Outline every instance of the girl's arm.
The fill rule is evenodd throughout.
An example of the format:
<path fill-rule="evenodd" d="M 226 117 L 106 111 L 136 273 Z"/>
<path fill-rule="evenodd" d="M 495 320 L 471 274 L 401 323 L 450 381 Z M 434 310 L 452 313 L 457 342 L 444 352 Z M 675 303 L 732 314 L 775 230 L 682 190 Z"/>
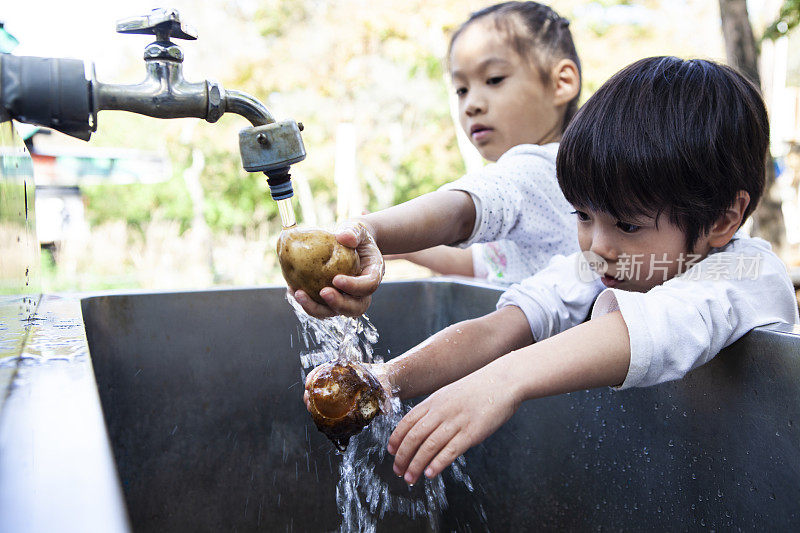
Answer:
<path fill-rule="evenodd" d="M 388 260 L 403 259 L 427 268 L 439 274 L 445 275 L 474 276 L 473 249 L 471 248 L 464 249 L 447 246 L 437 246 L 435 247 L 403 254 L 396 254 L 384 257 Z"/>
<path fill-rule="evenodd" d="M 392 254 L 411 252 L 443 244 L 450 244 L 466 240 L 472 232 L 476 217 L 475 205 L 468 192 L 453 190 L 444 190 L 432 192 L 393 207 L 346 221 L 337 229 L 336 236 L 341 244 L 357 250 L 361 260 L 361 273 L 357 276 L 338 275 L 333 280 L 334 287 L 327 287 L 319 292 L 327 305 L 322 305 L 313 301 L 302 291 L 296 291 L 293 296 L 309 315 L 321 318 L 337 315 L 359 316 L 365 312 L 371 302 L 371 295 L 378 287 L 382 279 L 384 267 L 382 253 Z"/>
<path fill-rule="evenodd" d="M 389 208 L 352 219 L 337 232 L 340 243 L 347 245 L 356 244 L 346 237 L 348 227 L 355 223 L 362 222 L 374 238 L 379 249 L 386 254 L 405 253 L 424 249 L 443 244 L 451 244 L 466 240 L 472 232 L 476 217 L 475 204 L 467 192 L 456 190 L 442 190 L 426 194 L 401 204 Z"/>
<path fill-rule="evenodd" d="M 429 478 L 437 475 L 468 449 L 484 440 L 508 420 L 525 400 L 607 385 L 612 386 L 622 384 L 627 374 L 631 351 L 628 330 L 620 312 L 614 312 L 574 327 L 543 341 L 511 352 L 436 392 L 414 408 L 402 419 L 389 439 L 388 450 L 395 455 L 394 471 L 409 483 L 414 483 L 423 472 Z M 472 347 L 464 346 L 465 354 Z M 416 376 L 417 381 L 424 382 L 423 378 Z"/>

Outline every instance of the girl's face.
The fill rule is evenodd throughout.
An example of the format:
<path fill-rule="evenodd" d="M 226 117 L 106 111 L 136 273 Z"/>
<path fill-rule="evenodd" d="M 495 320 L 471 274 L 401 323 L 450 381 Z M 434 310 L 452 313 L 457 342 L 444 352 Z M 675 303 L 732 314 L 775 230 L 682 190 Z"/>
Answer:
<path fill-rule="evenodd" d="M 686 250 L 685 234 L 664 215 L 660 215 L 658 219 L 648 218 L 637 220 L 621 221 L 605 213 L 579 207 L 576 212 L 578 219 L 578 237 L 580 247 L 605 286 L 638 292 L 645 292 L 680 274 L 709 253 L 710 247 L 706 237 L 701 236 L 691 253 Z"/>
<path fill-rule="evenodd" d="M 453 44 L 450 59 L 452 81 L 458 97 L 460 124 L 485 160 L 495 161 L 510 148 L 523 143 L 542 144 L 559 140 L 563 110 L 554 105 L 554 84 L 544 84 L 539 72 L 530 59 L 521 56 L 508 44 L 508 37 L 496 29 L 493 19 L 478 19 L 466 27 Z"/>

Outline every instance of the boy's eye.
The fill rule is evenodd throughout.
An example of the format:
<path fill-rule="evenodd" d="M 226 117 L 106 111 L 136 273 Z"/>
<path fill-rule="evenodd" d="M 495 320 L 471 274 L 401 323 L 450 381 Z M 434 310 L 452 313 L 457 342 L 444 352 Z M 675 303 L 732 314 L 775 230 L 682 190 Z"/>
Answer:
<path fill-rule="evenodd" d="M 583 221 L 588 221 L 590 216 L 586 213 L 578 210 L 571 212 L 576 215 L 577 215 L 578 220 Z"/>
<path fill-rule="evenodd" d="M 505 76 L 497 76 L 495 77 L 491 77 L 487 80 L 487 84 L 490 85 L 496 85 L 502 82 L 505 78 Z"/>
<path fill-rule="evenodd" d="M 619 229 L 625 233 L 634 233 L 640 230 L 641 226 L 636 225 L 619 221 L 617 221 L 616 225 Z"/>

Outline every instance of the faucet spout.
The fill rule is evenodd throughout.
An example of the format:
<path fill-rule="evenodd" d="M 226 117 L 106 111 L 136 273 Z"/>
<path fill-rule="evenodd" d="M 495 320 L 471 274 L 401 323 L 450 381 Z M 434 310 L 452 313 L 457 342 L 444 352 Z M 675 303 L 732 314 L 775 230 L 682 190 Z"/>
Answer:
<path fill-rule="evenodd" d="M 232 90 L 225 90 L 224 108 L 226 112 L 238 114 L 249 120 L 253 126 L 260 126 L 276 122 L 272 115 L 261 102 L 248 94 L 240 91 Z"/>

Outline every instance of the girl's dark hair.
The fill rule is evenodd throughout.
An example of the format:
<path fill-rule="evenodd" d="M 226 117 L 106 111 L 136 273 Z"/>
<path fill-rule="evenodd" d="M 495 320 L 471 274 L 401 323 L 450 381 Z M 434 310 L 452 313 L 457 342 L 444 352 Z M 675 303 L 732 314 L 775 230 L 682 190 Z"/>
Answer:
<path fill-rule="evenodd" d="M 582 106 L 563 136 L 557 158 L 557 173 L 560 186 L 567 200 L 574 205 L 604 212 L 623 221 L 664 213 L 685 233 L 687 250 L 691 251 L 696 243 L 733 204 L 739 191 L 745 190 L 751 198 L 742 221 L 752 213 L 764 190 L 769 131 L 767 113 L 758 88 L 731 67 L 704 60 L 683 60 L 673 57 L 652 57 L 635 62 L 613 76 Z"/>
<path fill-rule="evenodd" d="M 492 17 L 498 30 L 504 31 L 508 34 L 510 43 L 520 56 L 530 58 L 537 67 L 544 83 L 551 83 L 549 68 L 556 62 L 562 59 L 570 59 L 577 65 L 579 77 L 581 70 L 580 61 L 569 28 L 569 21 L 559 15 L 549 7 L 532 1 L 523 2 L 512 1 L 496 4 L 476 11 L 452 34 L 447 56 L 449 61 L 453 45 L 458 37 L 472 22 L 487 17 Z M 580 85 L 578 93 L 567 105 L 562 125 L 562 133 L 577 111 L 580 92 Z M 523 23 L 528 32 L 522 33 L 517 30 L 514 17 Z"/>

